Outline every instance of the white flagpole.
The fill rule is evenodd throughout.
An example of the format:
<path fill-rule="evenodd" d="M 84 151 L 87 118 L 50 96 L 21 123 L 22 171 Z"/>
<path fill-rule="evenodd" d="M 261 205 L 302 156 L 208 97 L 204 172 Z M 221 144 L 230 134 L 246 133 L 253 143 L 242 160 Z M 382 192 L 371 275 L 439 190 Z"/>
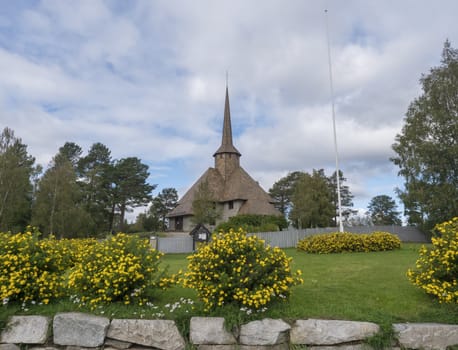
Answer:
<path fill-rule="evenodd" d="M 335 161 L 336 165 L 336 177 L 337 191 L 338 205 L 339 227 L 339 232 L 344 232 L 343 226 L 341 204 L 340 182 L 338 156 L 337 139 L 336 132 L 335 111 L 334 94 L 333 81 L 332 70 L 331 55 L 329 33 L 328 17 L 327 14 L 329 10 L 325 9 L 326 34 L 327 40 L 328 59 L 330 88 L 332 109 L 333 134 L 334 138 Z"/>

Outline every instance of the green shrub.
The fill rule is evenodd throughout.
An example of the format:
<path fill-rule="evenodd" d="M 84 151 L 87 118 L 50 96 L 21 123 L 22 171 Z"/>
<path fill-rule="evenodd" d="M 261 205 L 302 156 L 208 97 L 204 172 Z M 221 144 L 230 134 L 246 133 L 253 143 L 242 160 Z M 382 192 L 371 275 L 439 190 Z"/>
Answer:
<path fill-rule="evenodd" d="M 432 248 L 429 249 L 424 246 L 420 249 L 420 254 L 419 258 L 416 262 L 416 270 L 409 269 L 407 275 L 410 281 L 421 288 L 427 293 L 432 295 L 438 298 L 439 302 L 450 303 L 458 303 L 458 217 L 455 217 L 449 221 L 436 225 L 433 231 L 432 244 Z"/>
<path fill-rule="evenodd" d="M 236 231 L 241 228 L 245 231 L 250 233 L 259 232 L 271 232 L 280 230 L 288 227 L 288 224 L 286 220 L 283 216 L 267 215 L 246 214 L 244 215 L 237 215 L 232 217 L 226 222 L 224 222 L 218 225 L 215 230 L 217 232 L 221 231 L 226 232 L 232 229 L 232 230 Z"/>
<path fill-rule="evenodd" d="M 43 240 L 39 240 L 40 233 L 37 231 L 29 230 L 28 232 L 15 234 L 5 233 L 0 233 L 0 300 L 5 304 L 11 301 L 30 302 L 41 302 L 47 305 L 51 299 L 59 297 L 65 294 L 65 280 L 64 276 L 66 269 L 70 267 L 73 261 L 70 253 L 69 242 L 66 240 L 62 241 L 58 241 L 52 236 Z"/>
<path fill-rule="evenodd" d="M 105 240 L 89 246 L 79 254 L 78 261 L 69 276 L 68 285 L 80 302 L 95 307 L 96 305 L 119 301 L 129 304 L 137 301 L 141 306 L 145 301 L 145 296 L 153 290 L 165 284 L 162 280 L 164 273 L 159 268 L 161 253 L 151 248 L 148 241 L 140 239 L 135 235 L 128 235 L 120 233 Z"/>
<path fill-rule="evenodd" d="M 254 236 L 247 237 L 247 233 L 240 229 L 237 233 L 232 230 L 214 235 L 210 243 L 199 248 L 197 252 L 189 257 L 188 270 L 185 274 L 184 285 L 196 290 L 199 297 L 205 305 L 206 310 L 231 304 L 252 309 L 259 309 L 265 307 L 274 300 L 285 299 L 289 296 L 291 287 L 303 281 L 299 277 L 300 271 L 293 273 L 291 269 L 291 261 L 281 249 L 277 248 L 265 247 L 264 241 Z"/>
<path fill-rule="evenodd" d="M 345 233 L 333 232 L 335 233 L 330 233 L 314 235 L 304 238 L 298 242 L 297 248 L 308 253 L 315 253 L 322 254 L 348 252 L 360 252 L 383 251 L 396 249 L 400 248 L 401 242 L 397 236 L 386 232 L 374 232 L 370 234 L 359 234 L 344 232 Z"/>

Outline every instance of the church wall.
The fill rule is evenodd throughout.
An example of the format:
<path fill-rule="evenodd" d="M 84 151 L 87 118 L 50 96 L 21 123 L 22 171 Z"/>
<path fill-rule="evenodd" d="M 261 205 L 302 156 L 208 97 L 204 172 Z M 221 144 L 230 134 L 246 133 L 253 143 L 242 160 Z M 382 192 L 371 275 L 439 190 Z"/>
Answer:
<path fill-rule="evenodd" d="M 232 201 L 232 210 L 230 207 L 230 202 L 224 202 L 222 205 L 223 210 L 222 211 L 222 216 L 220 221 L 218 222 L 224 222 L 228 220 L 229 218 L 237 215 L 240 208 L 243 205 L 244 201 L 240 200 L 236 200 Z"/>
<path fill-rule="evenodd" d="M 190 232 L 195 226 L 195 225 L 192 221 L 192 216 L 185 216 L 183 222 L 183 231 L 188 232 L 188 231 Z"/>
<path fill-rule="evenodd" d="M 181 216 L 169 218 L 169 226 L 168 230 L 171 231 L 181 231 L 185 232 L 190 231 L 194 228 L 195 225 L 193 224 L 191 220 L 192 216 L 191 215 L 187 215 L 185 216 Z"/>

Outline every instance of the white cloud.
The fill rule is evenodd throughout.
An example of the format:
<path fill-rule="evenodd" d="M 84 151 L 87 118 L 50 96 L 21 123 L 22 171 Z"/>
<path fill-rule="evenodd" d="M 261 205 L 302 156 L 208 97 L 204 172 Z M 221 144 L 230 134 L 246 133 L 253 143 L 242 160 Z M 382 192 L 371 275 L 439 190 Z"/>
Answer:
<path fill-rule="evenodd" d="M 1 123 L 13 128 L 41 164 L 46 164 L 65 141 L 74 141 L 87 150 L 93 142 L 102 142 L 112 150 L 113 157 L 138 156 L 151 166 L 152 180 L 160 187 L 178 187 L 181 195 L 213 161 L 211 156 L 220 143 L 224 103 L 225 72 L 229 70 L 229 87 L 235 144 L 243 155 L 241 164 L 267 189 L 288 171 L 324 168 L 328 172 L 333 172 L 334 158 L 324 8 L 325 2 L 314 2 L 269 0 L 259 3 L 242 1 L 220 2 L 201 0 L 190 2 L 166 1 L 111 1 L 87 0 L 69 2 L 45 0 L 28 4 L 7 3 L 0 18 L 0 68 L 4 73 L 0 79 Z M 370 2 L 355 1 L 328 1 L 335 93 L 337 133 L 341 166 L 355 195 L 365 202 L 377 191 L 390 191 L 400 183 L 389 157 L 396 133 L 401 131 L 403 116 L 409 104 L 420 92 L 418 80 L 430 67 L 438 64 L 442 45 L 447 37 L 456 48 L 458 41 L 458 28 L 455 24 L 458 5 L 454 2 L 404 1 Z"/>

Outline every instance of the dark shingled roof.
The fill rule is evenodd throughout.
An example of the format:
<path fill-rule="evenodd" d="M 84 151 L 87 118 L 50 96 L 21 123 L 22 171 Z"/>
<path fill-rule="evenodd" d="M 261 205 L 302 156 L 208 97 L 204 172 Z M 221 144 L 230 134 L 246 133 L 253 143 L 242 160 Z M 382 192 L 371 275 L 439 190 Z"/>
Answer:
<path fill-rule="evenodd" d="M 219 171 L 214 168 L 209 168 L 193 185 L 179 201 L 177 207 L 168 214 L 168 217 L 182 216 L 187 215 L 193 215 L 192 210 L 192 204 L 200 184 L 206 181 L 215 198 L 215 202 L 226 202 L 236 200 L 244 200 L 245 202 L 242 206 L 237 214 L 253 214 L 276 215 L 282 215 L 273 205 L 273 200 L 247 172 L 242 167 L 238 167 L 225 182 Z"/>
<path fill-rule="evenodd" d="M 228 87 L 226 87 L 225 107 L 224 114 L 224 119 L 222 137 L 222 141 L 221 145 L 217 151 L 215 152 L 214 156 L 221 153 L 232 153 L 241 156 L 241 153 L 234 147 L 232 139 L 232 131 L 231 124 L 230 107 L 229 102 Z"/>

